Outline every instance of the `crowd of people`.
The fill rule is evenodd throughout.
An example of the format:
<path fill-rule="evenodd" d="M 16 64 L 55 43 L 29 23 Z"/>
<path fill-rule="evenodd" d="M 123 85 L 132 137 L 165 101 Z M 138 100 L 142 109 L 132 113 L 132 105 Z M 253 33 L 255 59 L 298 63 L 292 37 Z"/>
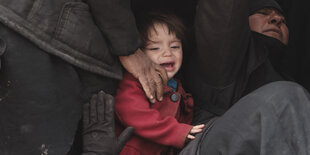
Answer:
<path fill-rule="evenodd" d="M 0 0 L 0 9 L 0 154 L 7 155 L 25 154 L 58 155 L 65 155 L 160 154 L 217 154 L 306 155 L 310 154 L 310 103 L 307 83 L 301 75 L 292 74 L 292 66 L 288 67 L 291 46 L 285 11 L 275 0 L 227 0 L 223 1 L 197 0 L 193 27 L 186 29 L 187 24 L 170 8 L 161 7 L 137 11 L 132 9 L 130 0 L 86 0 L 82 1 L 60 0 Z M 194 44 L 188 43 L 190 36 L 195 36 Z"/>

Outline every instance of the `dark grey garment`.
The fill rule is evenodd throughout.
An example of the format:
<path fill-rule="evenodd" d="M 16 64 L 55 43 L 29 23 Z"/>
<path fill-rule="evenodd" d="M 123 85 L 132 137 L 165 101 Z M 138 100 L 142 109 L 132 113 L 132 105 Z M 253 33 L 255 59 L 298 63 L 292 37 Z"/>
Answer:
<path fill-rule="evenodd" d="M 111 94 L 116 91 L 118 80 L 105 77 L 77 68 L 56 56 L 48 54 L 27 39 L 0 23 L 0 37 L 6 44 L 6 49 L 4 53 L 1 57 L 2 67 L 0 71 L 0 154 L 3 155 L 64 155 L 69 151 L 74 140 L 74 136 L 78 127 L 78 122 L 81 117 L 82 104 L 88 102 L 91 95 L 101 90 Z M 82 139 L 77 139 L 80 143 Z"/>
<path fill-rule="evenodd" d="M 200 152 L 196 153 L 201 155 L 208 154 L 235 155 L 239 154 L 256 155 L 310 155 L 310 98 L 309 94 L 304 88 L 297 84 L 292 82 L 279 81 L 268 84 L 258 89 L 241 99 L 221 117 L 216 120 L 211 128 L 203 139 L 199 148 Z"/>
<path fill-rule="evenodd" d="M 210 119 L 206 124 L 205 122 L 205 127 L 204 127 L 202 132 L 195 135 L 195 139 L 191 141 L 187 144 L 186 145 L 180 152 L 179 155 L 193 155 L 198 154 L 200 148 L 201 142 L 202 144 L 203 139 L 211 128 L 212 128 L 213 125 L 215 120 L 218 118 L 217 117 Z"/>
<path fill-rule="evenodd" d="M 46 52 L 55 55 L 72 64 L 81 68 L 104 76 L 118 79 L 122 79 L 122 70 L 117 56 L 122 55 L 128 55 L 133 53 L 140 45 L 139 35 L 136 29 L 135 22 L 130 6 L 130 0 L 105 0 L 95 1 L 91 0 L 87 1 L 89 5 L 81 0 L 0 0 L 0 22 L 24 36 Z M 97 11 L 99 7 L 101 11 Z"/>
<path fill-rule="evenodd" d="M 219 155 L 217 154 L 226 155 L 310 155 L 310 98 L 309 93 L 302 87 L 296 83 L 283 81 L 278 81 L 266 85 L 249 94 L 241 99 L 234 105 L 222 116 L 208 122 L 203 132 L 197 135 L 195 140 L 190 142 L 182 151 L 179 155 L 209 155 Z"/>

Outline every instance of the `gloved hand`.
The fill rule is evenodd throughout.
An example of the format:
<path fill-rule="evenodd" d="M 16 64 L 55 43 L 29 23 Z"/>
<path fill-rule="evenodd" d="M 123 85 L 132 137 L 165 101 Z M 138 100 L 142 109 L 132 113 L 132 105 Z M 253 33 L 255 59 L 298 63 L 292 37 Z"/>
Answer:
<path fill-rule="evenodd" d="M 123 133 L 117 138 L 115 134 L 114 111 L 114 99 L 110 94 L 106 94 L 101 90 L 97 95 L 93 95 L 91 99 L 90 103 L 85 104 L 83 110 L 83 155 L 115 155 L 119 154 L 123 147 L 125 143 L 130 137 L 133 132 L 134 128 L 130 127 L 123 131 Z"/>

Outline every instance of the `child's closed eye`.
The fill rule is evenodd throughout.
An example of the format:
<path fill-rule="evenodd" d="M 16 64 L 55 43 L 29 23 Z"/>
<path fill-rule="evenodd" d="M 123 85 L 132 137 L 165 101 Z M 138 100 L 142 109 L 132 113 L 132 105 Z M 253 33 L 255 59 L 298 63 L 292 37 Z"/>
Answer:
<path fill-rule="evenodd" d="M 171 48 L 175 49 L 179 49 L 181 47 L 179 46 L 171 46 Z"/>
<path fill-rule="evenodd" d="M 159 50 L 159 48 L 155 47 L 151 48 L 148 48 L 149 50 L 154 51 Z"/>

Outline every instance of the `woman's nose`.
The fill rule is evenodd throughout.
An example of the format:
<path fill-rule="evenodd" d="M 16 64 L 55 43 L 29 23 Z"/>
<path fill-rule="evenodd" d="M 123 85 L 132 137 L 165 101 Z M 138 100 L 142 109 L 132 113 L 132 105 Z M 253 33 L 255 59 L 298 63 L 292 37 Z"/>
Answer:
<path fill-rule="evenodd" d="M 274 24 L 278 26 L 283 23 L 284 23 L 284 17 L 278 13 L 274 11 L 274 12 L 270 14 L 270 18 L 269 22 L 270 24 Z"/>

